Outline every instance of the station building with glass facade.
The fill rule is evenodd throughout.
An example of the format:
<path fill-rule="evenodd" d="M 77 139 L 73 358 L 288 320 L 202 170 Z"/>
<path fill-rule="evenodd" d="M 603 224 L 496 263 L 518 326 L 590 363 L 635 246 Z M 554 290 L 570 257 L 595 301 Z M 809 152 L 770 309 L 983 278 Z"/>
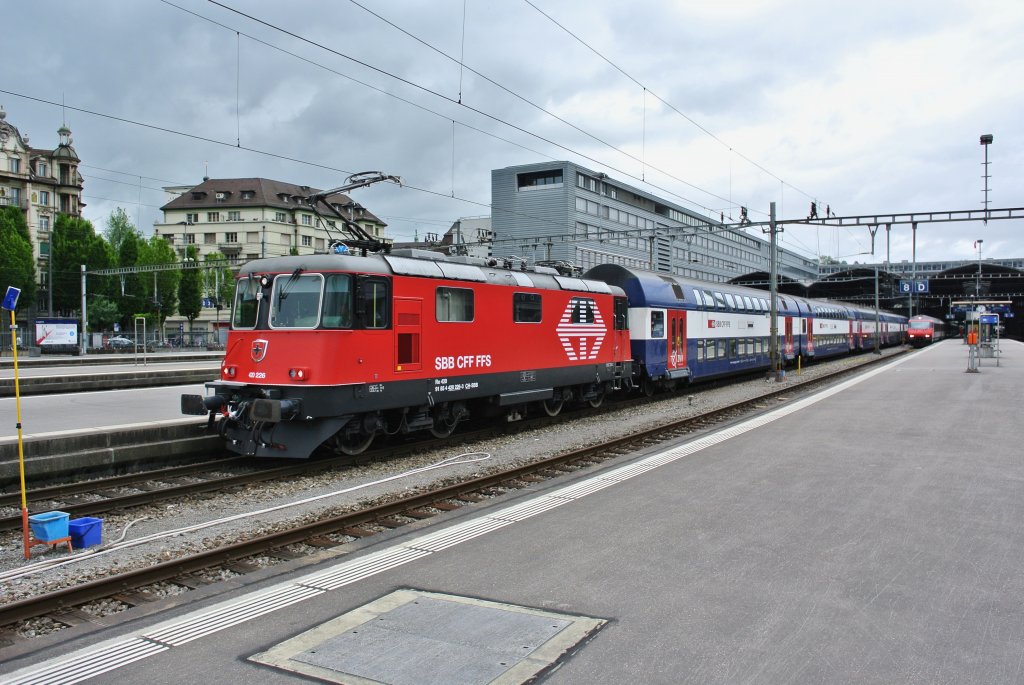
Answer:
<path fill-rule="evenodd" d="M 597 265 L 609 263 L 714 282 L 726 282 L 743 275 L 769 271 L 769 241 L 749 231 L 732 227 L 667 200 L 570 162 L 562 161 L 515 166 L 492 170 L 492 212 L 493 254 L 498 257 L 516 257 L 531 263 L 564 262 L 585 270 Z M 818 261 L 779 247 L 779 276 L 807 283 L 818 279 Z"/>

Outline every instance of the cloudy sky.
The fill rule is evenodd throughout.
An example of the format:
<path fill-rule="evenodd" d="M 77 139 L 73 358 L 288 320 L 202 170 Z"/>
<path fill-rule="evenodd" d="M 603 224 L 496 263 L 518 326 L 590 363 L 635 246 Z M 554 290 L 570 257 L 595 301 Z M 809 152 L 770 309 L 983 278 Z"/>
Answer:
<path fill-rule="evenodd" d="M 491 169 L 564 158 L 703 212 L 737 217 L 740 204 L 763 221 L 773 200 L 782 219 L 806 217 L 812 199 L 841 216 L 982 209 L 982 134 L 990 133 L 990 208 L 1024 207 L 1024 4 L 1017 0 L 812 2 L 805 0 L 610 2 L 606 0 L 357 0 L 271 2 L 251 0 L 39 0 L 10 4 L 4 42 L 8 59 L 0 79 L 0 105 L 34 147 L 56 146 L 56 129 L 66 120 L 83 163 L 88 218 L 101 228 L 112 210 L 121 205 L 149 233 L 167 198 L 161 186 L 199 183 L 206 172 L 213 178 L 259 176 L 324 188 L 340 185 L 353 171 L 378 170 L 402 176 L 407 187 L 373 186 L 352 195 L 387 222 L 396 241 L 446 230 L 457 217 L 489 215 Z M 983 239 L 982 257 L 1024 257 L 1024 220 L 919 225 L 917 259 L 977 259 L 976 240 Z M 783 245 L 807 255 L 871 262 L 867 229 L 791 226 L 784 231 Z M 901 225 L 891 231 L 891 260 L 911 259 L 911 230 Z M 885 259 L 884 229 L 875 248 L 878 260 Z"/>

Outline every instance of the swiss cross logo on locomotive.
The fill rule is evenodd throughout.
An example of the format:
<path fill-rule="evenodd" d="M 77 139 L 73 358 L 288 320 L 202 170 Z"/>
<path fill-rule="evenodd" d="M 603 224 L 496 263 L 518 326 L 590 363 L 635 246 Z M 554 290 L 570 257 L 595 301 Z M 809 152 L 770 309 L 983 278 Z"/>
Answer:
<path fill-rule="evenodd" d="M 257 339 L 253 341 L 251 349 L 251 357 L 254 362 L 261 362 L 266 356 L 269 345 L 269 341 L 264 339 Z"/>
<path fill-rule="evenodd" d="M 570 361 L 580 361 L 596 359 L 606 333 L 606 328 L 601 314 L 594 300 L 582 298 L 572 298 L 565 308 L 556 329 L 565 352 Z"/>

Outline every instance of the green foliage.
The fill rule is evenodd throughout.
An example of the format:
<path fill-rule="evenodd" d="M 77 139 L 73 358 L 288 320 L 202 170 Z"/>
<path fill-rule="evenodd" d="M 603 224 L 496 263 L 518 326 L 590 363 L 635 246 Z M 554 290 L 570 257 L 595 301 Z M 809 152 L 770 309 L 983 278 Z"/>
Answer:
<path fill-rule="evenodd" d="M 114 262 L 114 256 L 107 242 L 95 233 L 93 225 L 87 220 L 60 214 L 53 226 L 51 248 L 53 264 L 53 300 L 55 311 L 67 314 L 79 311 L 81 300 L 81 265 L 86 265 L 87 270 L 110 268 Z M 89 293 L 108 296 L 117 291 L 111 277 L 91 278 L 88 287 Z"/>
<path fill-rule="evenodd" d="M 142 238 L 142 234 L 131 221 L 126 211 L 119 207 L 107 218 L 104 236 L 116 255 L 120 254 L 124 243 L 131 240 L 137 241 Z M 134 266 L 134 263 L 126 265 L 122 263 L 121 266 Z"/>
<path fill-rule="evenodd" d="M 216 297 L 223 310 L 227 310 L 232 307 L 235 287 L 235 276 L 230 266 L 225 265 L 209 268 L 203 271 L 205 281 L 204 286 L 204 292 L 208 293 L 208 297 Z M 204 256 L 204 262 L 227 260 L 225 256 L 219 252 L 211 252 Z"/>
<path fill-rule="evenodd" d="M 161 328 L 167 316 L 177 309 L 177 288 L 182 273 L 178 270 L 167 270 L 150 273 L 140 274 L 140 285 L 146 297 L 145 309 L 154 313 L 156 320 Z M 165 239 L 157 236 L 151 236 L 149 240 L 140 242 L 138 264 L 143 265 L 170 264 L 178 262 L 177 255 Z"/>
<path fill-rule="evenodd" d="M 127 327 L 132 327 L 135 313 L 144 312 L 148 309 L 147 304 L 146 291 L 143 285 L 145 279 L 144 275 L 136 273 L 129 273 L 118 277 L 119 296 L 115 298 L 120 312 L 120 322 Z M 118 252 L 117 267 L 135 267 L 139 260 L 141 237 L 135 233 L 125 234 L 121 240 Z"/>
<path fill-rule="evenodd" d="M 119 321 L 121 317 L 118 306 L 114 301 L 107 297 L 102 295 L 97 295 L 88 297 L 87 312 L 90 327 L 94 330 L 109 330 L 115 322 Z"/>
<path fill-rule="evenodd" d="M 199 316 L 202 306 L 202 284 L 203 276 L 199 268 L 182 269 L 178 289 L 178 312 L 189 321 L 190 331 L 193 320 Z M 198 261 L 198 254 L 196 248 L 192 245 L 188 245 L 186 252 L 186 261 Z"/>
<path fill-rule="evenodd" d="M 19 310 L 31 306 L 35 301 L 37 288 L 36 283 L 35 264 L 26 221 L 24 215 L 18 208 L 7 206 L 0 209 L 0 293 L 5 292 L 8 286 L 14 286 L 21 290 L 18 306 Z"/>

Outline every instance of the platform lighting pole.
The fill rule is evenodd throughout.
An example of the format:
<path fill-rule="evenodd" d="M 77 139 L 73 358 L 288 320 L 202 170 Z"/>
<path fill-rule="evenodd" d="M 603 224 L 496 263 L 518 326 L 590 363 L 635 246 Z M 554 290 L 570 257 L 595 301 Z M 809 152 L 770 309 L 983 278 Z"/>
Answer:
<path fill-rule="evenodd" d="M 87 330 L 88 322 L 87 317 L 86 294 L 87 280 L 86 264 L 80 265 L 81 273 L 81 312 L 82 322 L 81 351 L 81 355 L 86 355 L 87 351 Z"/>
<path fill-rule="evenodd" d="M 874 353 L 880 355 L 880 323 L 879 300 L 879 276 L 877 262 L 874 269 L 875 300 L 874 301 L 875 315 L 876 333 L 874 337 Z"/>
<path fill-rule="evenodd" d="M 912 267 L 911 280 L 912 286 L 908 295 L 908 318 L 913 316 L 913 304 L 914 290 L 916 286 L 916 240 L 917 222 L 912 222 Z"/>
<path fill-rule="evenodd" d="M 780 230 L 776 223 L 776 202 L 770 202 L 770 217 L 768 231 L 770 235 L 769 273 L 770 299 L 770 328 L 769 351 L 772 378 L 777 380 L 780 367 L 777 318 L 778 314 L 777 299 L 777 234 Z"/>
<path fill-rule="evenodd" d="M 988 182 L 990 177 L 989 172 L 989 164 L 987 151 L 989 146 L 993 141 L 993 134 L 985 134 L 980 136 L 980 143 L 983 147 L 984 151 L 983 174 L 984 190 L 983 188 L 984 198 L 983 204 L 985 211 L 985 217 L 983 221 L 987 226 L 989 204 L 988 193 L 989 193 Z"/>
<path fill-rule="evenodd" d="M 980 285 L 982 270 L 982 254 L 981 254 L 983 239 L 978 239 L 974 245 L 978 252 L 978 267 L 976 283 L 976 298 L 980 300 Z"/>

